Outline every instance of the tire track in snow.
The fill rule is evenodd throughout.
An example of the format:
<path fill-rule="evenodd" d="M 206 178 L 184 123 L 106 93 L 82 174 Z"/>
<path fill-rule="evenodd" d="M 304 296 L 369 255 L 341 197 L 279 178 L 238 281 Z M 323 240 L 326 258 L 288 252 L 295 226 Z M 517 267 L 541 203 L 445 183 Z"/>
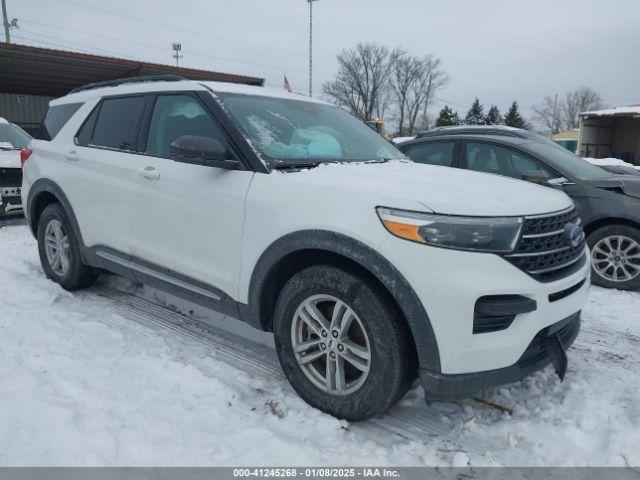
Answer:
<path fill-rule="evenodd" d="M 286 388 L 292 391 L 279 365 L 275 351 L 270 348 L 211 325 L 200 322 L 186 315 L 126 292 L 109 287 L 96 287 L 89 290 L 77 292 L 78 296 L 95 299 L 100 298 L 111 302 L 116 312 L 126 319 L 152 329 L 164 329 L 195 341 L 215 351 L 216 357 L 226 361 L 240 370 L 286 384 Z M 444 438 L 450 434 L 451 425 L 442 422 L 443 415 L 461 407 L 451 404 L 442 404 L 438 406 L 416 405 L 404 406 L 400 404 L 381 417 L 349 425 L 351 429 L 375 436 L 378 441 L 391 445 L 400 439 L 423 442 L 436 436 Z M 144 335 L 144 329 L 135 329 L 136 333 Z"/>

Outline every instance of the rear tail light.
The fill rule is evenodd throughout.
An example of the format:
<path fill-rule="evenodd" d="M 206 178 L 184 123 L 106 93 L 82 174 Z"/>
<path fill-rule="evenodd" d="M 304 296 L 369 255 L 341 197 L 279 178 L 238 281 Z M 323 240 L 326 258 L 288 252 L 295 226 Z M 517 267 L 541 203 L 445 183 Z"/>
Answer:
<path fill-rule="evenodd" d="M 24 148 L 20 150 L 20 154 L 21 168 L 23 168 L 25 163 L 32 153 L 32 149 L 24 147 L 26 148 Z"/>

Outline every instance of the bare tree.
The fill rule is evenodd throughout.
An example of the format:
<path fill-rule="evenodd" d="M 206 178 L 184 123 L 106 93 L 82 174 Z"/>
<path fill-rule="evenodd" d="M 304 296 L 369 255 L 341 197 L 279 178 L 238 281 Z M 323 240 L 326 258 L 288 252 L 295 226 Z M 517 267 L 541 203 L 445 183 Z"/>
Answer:
<path fill-rule="evenodd" d="M 398 136 L 405 136 L 405 124 L 407 109 L 408 98 L 411 87 L 416 81 L 420 74 L 420 70 L 415 57 L 402 54 L 395 63 L 391 79 L 391 90 L 393 93 L 398 112 Z"/>
<path fill-rule="evenodd" d="M 554 134 L 561 131 L 579 127 L 580 121 L 580 113 L 602 107 L 602 101 L 600 95 L 588 87 L 580 87 L 574 91 L 567 93 L 564 100 L 559 100 L 557 94 L 553 97 L 549 96 L 544 97 L 540 105 L 534 107 L 534 111 L 535 119 Z"/>
<path fill-rule="evenodd" d="M 423 58 L 402 54 L 395 63 L 391 80 L 391 84 L 398 112 L 398 135 L 412 135 L 416 132 L 419 122 L 421 127 L 427 127 L 427 110 L 436 90 L 445 85 L 448 80 L 447 76 L 439 67 L 441 63 L 440 59 L 430 55 Z"/>
<path fill-rule="evenodd" d="M 437 91 L 448 83 L 449 77 L 441 68 L 442 63 L 441 59 L 432 55 L 428 55 L 423 59 L 424 69 L 424 75 L 428 78 L 428 82 L 426 84 L 425 99 L 422 108 L 421 126 L 424 130 L 428 128 L 428 109 Z"/>
<path fill-rule="evenodd" d="M 382 113 L 386 108 L 385 102 L 391 73 L 394 65 L 401 52 L 397 50 L 390 51 L 387 47 L 367 43 L 358 45 L 353 49 L 346 49 L 338 57 L 339 66 L 337 75 L 335 80 L 323 84 L 322 89 L 324 94 L 329 97 L 338 105 L 346 109 L 351 113 L 362 120 L 371 120 L 375 114 Z"/>
<path fill-rule="evenodd" d="M 563 123 L 561 113 L 562 108 L 559 104 L 557 94 L 553 98 L 550 96 L 545 96 L 540 105 L 534 107 L 534 118 L 553 134 L 560 132 L 563 128 Z"/>
<path fill-rule="evenodd" d="M 566 94 L 566 99 L 562 107 L 563 118 L 564 122 L 564 128 L 569 129 L 578 128 L 580 124 L 580 113 L 591 110 L 596 110 L 602 108 L 602 100 L 599 94 L 588 87 L 583 86 L 572 92 Z"/>

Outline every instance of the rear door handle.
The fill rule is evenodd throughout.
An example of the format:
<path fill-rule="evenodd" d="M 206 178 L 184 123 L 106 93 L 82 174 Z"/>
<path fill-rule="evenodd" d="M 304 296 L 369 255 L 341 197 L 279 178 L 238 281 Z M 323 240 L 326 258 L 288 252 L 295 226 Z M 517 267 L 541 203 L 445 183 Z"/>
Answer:
<path fill-rule="evenodd" d="M 70 161 L 77 161 L 79 160 L 79 156 L 77 152 L 78 151 L 73 150 L 64 154 L 65 159 L 69 160 Z"/>
<path fill-rule="evenodd" d="M 160 177 L 160 172 L 152 166 L 148 166 L 144 167 L 139 168 L 139 175 L 145 178 L 153 180 L 158 180 Z"/>

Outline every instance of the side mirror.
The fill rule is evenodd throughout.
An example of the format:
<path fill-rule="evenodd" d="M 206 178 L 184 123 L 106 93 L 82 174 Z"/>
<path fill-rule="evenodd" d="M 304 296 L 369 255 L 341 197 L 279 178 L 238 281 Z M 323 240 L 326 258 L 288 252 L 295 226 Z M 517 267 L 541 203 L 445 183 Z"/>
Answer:
<path fill-rule="evenodd" d="M 528 171 L 523 173 L 521 177 L 522 180 L 527 181 L 533 183 L 544 185 L 548 185 L 550 178 L 546 172 L 539 170 L 534 171 Z"/>
<path fill-rule="evenodd" d="M 218 140 L 208 137 L 192 135 L 184 135 L 173 141 L 170 146 L 171 157 L 178 162 L 221 168 L 229 170 L 236 170 L 240 168 L 240 164 L 237 160 L 227 159 L 228 154 L 227 150 Z"/>

